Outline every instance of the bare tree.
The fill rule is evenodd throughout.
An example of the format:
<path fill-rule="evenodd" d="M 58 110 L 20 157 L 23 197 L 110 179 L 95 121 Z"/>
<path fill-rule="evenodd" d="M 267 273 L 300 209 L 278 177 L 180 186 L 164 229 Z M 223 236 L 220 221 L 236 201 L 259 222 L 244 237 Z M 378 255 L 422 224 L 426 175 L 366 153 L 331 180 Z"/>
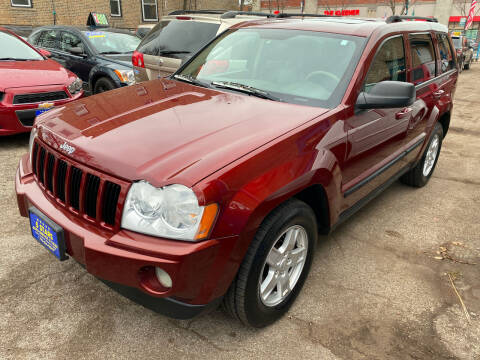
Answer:
<path fill-rule="evenodd" d="M 411 0 L 413 1 L 405 0 L 380 0 L 378 3 L 385 6 L 389 7 L 392 12 L 392 15 L 405 15 L 407 11 L 411 8 L 416 4 L 417 0 Z M 397 9 L 398 6 L 402 6 L 401 7 L 399 14 L 396 13 Z"/>
<path fill-rule="evenodd" d="M 454 2 L 453 3 L 455 8 L 460 12 L 462 16 L 468 16 L 470 9 L 471 4 L 471 0 L 454 0 Z M 478 5 L 477 7 L 474 14 L 475 15 L 476 15 L 480 12 L 480 8 Z"/>

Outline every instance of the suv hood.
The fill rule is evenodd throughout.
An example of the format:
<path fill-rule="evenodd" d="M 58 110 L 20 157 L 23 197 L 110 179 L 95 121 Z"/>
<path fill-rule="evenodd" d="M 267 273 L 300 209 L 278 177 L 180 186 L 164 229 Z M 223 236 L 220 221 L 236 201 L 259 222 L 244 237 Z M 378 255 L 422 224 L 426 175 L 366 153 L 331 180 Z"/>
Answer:
<path fill-rule="evenodd" d="M 61 153 L 96 169 L 130 181 L 144 179 L 157 186 L 175 183 L 191 186 L 216 171 L 275 138 L 324 113 L 326 109 L 301 106 L 270 101 L 246 95 L 207 89 L 176 81 L 163 79 L 118 89 L 83 99 L 52 110 L 40 116 L 37 121 L 40 139 Z M 76 149 L 69 155 L 59 147 L 65 142 Z"/>
<path fill-rule="evenodd" d="M 132 68 L 132 62 L 131 64 L 132 54 L 134 53 L 127 53 L 123 54 L 101 54 L 100 56 L 102 59 L 111 63 L 121 65 L 130 69 Z"/>
<path fill-rule="evenodd" d="M 55 61 L 48 59 L 49 60 L 27 61 L 0 61 L 0 91 L 10 88 L 31 87 L 38 86 L 67 84 L 68 80 L 68 71 Z"/>

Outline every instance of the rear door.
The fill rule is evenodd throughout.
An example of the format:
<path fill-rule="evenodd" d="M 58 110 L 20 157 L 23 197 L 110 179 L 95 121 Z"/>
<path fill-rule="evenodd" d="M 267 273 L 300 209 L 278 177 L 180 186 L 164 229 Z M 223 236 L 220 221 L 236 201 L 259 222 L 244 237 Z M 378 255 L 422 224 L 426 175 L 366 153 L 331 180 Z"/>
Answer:
<path fill-rule="evenodd" d="M 142 53 L 144 58 L 145 68 L 135 67 L 135 74 L 137 82 L 140 81 L 151 80 L 170 75 L 178 69 L 184 60 L 188 59 L 197 51 L 216 36 L 220 23 L 196 20 L 187 16 L 180 16 L 172 20 L 164 20 L 157 24 L 147 36 L 142 41 L 137 49 L 138 52 Z"/>
<path fill-rule="evenodd" d="M 407 108 L 391 108 L 389 109 L 374 109 L 357 111 L 354 116 L 346 120 L 348 145 L 348 151 L 343 171 L 342 189 L 345 197 L 344 209 L 353 205 L 398 172 L 405 164 L 402 160 L 401 154 L 405 145 L 411 109 Z M 365 78 L 362 91 L 368 92 L 377 83 L 385 80 L 406 82 L 406 60 L 404 39 L 402 35 L 397 35 L 385 39 L 378 48 Z"/>
<path fill-rule="evenodd" d="M 427 33 L 410 33 L 408 36 L 408 73 L 407 80 L 415 85 L 417 98 L 415 102 L 411 107 L 413 111 L 408 123 L 408 129 L 406 137 L 406 142 L 410 150 L 404 160 L 411 162 L 417 157 L 422 149 L 420 145 L 424 143 L 428 131 L 429 121 L 436 105 L 443 92 L 441 88 L 442 81 L 438 76 L 438 66 L 435 48 L 436 39 L 434 39 L 434 33 L 425 32 Z"/>
<path fill-rule="evenodd" d="M 442 114 L 450 110 L 452 103 L 453 95 L 458 76 L 457 74 L 454 49 L 446 33 L 437 33 L 436 35 L 438 47 L 437 57 L 438 55 L 437 68 L 440 78 L 440 80 L 438 92 L 434 96 L 438 97 L 436 104 Z"/>

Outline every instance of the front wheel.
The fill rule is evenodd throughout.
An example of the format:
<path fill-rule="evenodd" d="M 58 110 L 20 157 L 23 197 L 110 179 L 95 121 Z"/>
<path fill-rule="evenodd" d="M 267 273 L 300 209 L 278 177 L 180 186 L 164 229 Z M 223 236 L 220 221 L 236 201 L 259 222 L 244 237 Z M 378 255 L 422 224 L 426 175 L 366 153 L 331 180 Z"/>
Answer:
<path fill-rule="evenodd" d="M 315 215 L 310 207 L 305 203 L 295 199 L 291 199 L 280 206 L 269 215 L 259 228 L 240 267 L 238 273 L 223 300 L 223 307 L 230 315 L 237 318 L 246 325 L 259 328 L 271 324 L 282 316 L 290 307 L 299 293 L 308 274 L 311 264 L 317 239 L 317 228 Z"/>
<path fill-rule="evenodd" d="M 401 177 L 401 181 L 405 184 L 415 187 L 423 187 L 427 183 L 434 171 L 440 153 L 443 137 L 443 127 L 438 123 L 436 123 L 430 140 L 418 164 L 412 169 Z"/>
<path fill-rule="evenodd" d="M 115 89 L 116 87 L 115 83 L 110 79 L 106 77 L 102 77 L 95 82 L 94 90 L 94 94 L 96 94 Z"/>
<path fill-rule="evenodd" d="M 470 68 L 470 62 L 472 61 L 467 62 L 469 63 L 464 64 L 464 70 L 469 70 Z"/>

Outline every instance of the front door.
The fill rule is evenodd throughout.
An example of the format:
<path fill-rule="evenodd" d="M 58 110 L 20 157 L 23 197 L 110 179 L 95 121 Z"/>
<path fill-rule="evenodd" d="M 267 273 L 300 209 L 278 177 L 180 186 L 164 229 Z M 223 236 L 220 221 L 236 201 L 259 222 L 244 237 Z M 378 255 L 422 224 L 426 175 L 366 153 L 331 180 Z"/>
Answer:
<path fill-rule="evenodd" d="M 357 110 L 355 115 L 346 120 L 347 132 L 347 154 L 343 172 L 342 189 L 345 199 L 342 211 L 353 205 L 398 172 L 405 165 L 401 156 L 406 139 L 412 108 L 391 108 L 383 109 Z M 406 81 L 406 65 L 404 39 L 402 35 L 386 38 L 379 47 L 375 55 L 365 79 L 362 91 L 369 92 L 374 85 L 382 81 Z"/>
<path fill-rule="evenodd" d="M 62 31 L 61 36 L 61 45 L 66 65 L 66 69 L 67 68 L 78 76 L 84 83 L 88 84 L 89 79 L 89 75 L 91 68 L 95 65 L 89 59 L 88 49 L 80 37 L 75 34 L 66 31 Z M 69 50 L 72 48 L 78 48 L 83 50 L 83 54 L 74 54 Z"/>

